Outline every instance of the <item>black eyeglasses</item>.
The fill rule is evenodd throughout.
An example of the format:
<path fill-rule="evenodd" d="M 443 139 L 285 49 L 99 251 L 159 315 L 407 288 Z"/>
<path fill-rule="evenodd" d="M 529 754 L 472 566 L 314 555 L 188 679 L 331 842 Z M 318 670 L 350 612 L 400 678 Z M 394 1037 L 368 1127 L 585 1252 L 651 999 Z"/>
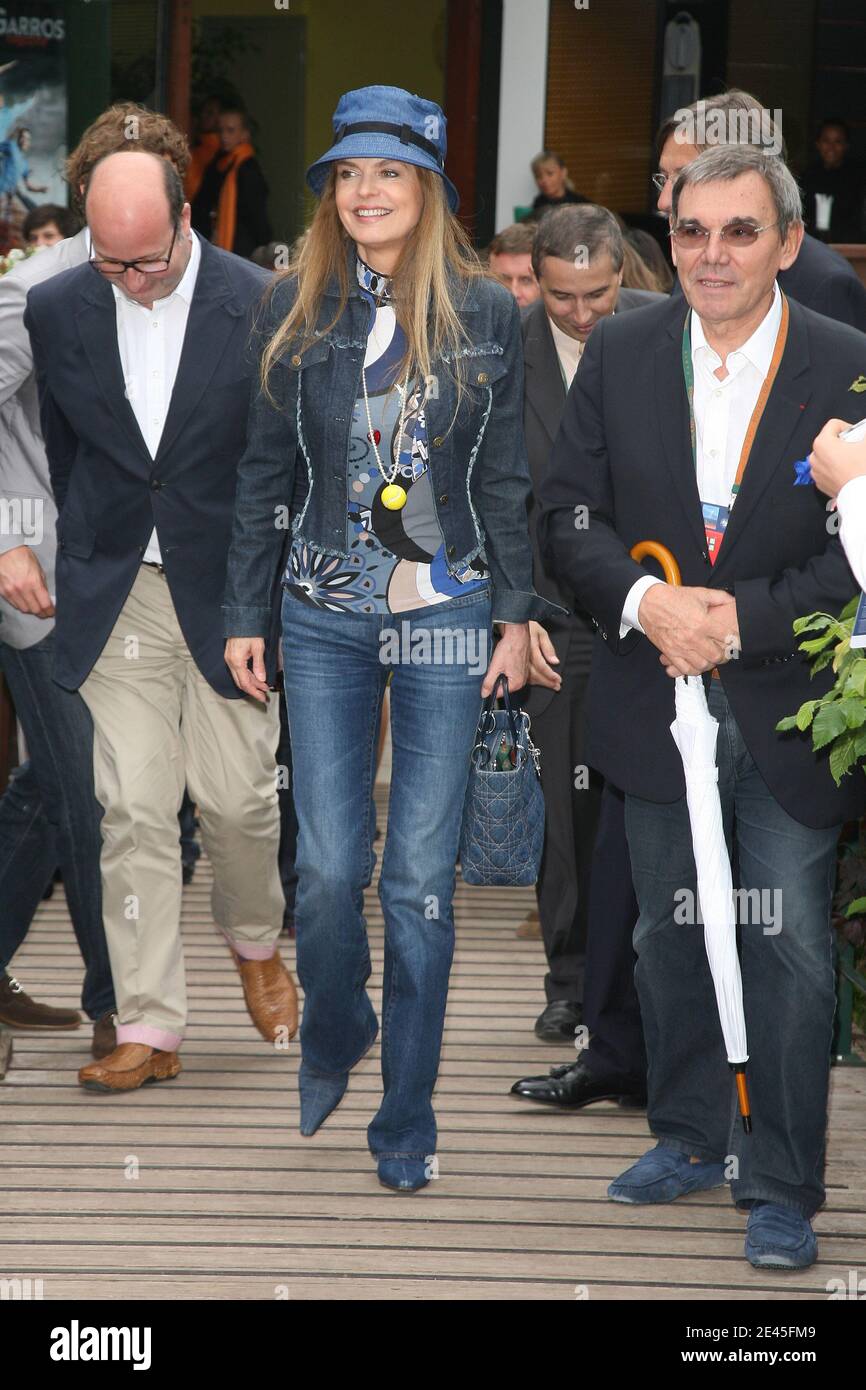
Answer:
<path fill-rule="evenodd" d="M 672 181 L 677 175 L 668 175 L 658 171 L 651 176 L 651 181 L 659 192 L 663 191 L 668 181 Z"/>
<path fill-rule="evenodd" d="M 778 220 L 761 226 L 748 221 L 734 220 L 719 228 L 720 239 L 728 247 L 744 247 L 753 245 L 761 233 L 770 228 L 778 225 Z M 693 249 L 702 248 L 708 245 L 711 232 L 697 223 L 685 222 L 670 230 L 669 235 L 679 247 Z"/>
<path fill-rule="evenodd" d="M 107 276 L 118 276 L 123 274 L 128 270 L 133 270 L 146 275 L 162 273 L 167 270 L 170 264 L 178 230 L 176 224 L 167 255 L 163 258 L 126 261 L 110 259 L 96 259 L 91 255 L 88 262 L 101 274 Z"/>

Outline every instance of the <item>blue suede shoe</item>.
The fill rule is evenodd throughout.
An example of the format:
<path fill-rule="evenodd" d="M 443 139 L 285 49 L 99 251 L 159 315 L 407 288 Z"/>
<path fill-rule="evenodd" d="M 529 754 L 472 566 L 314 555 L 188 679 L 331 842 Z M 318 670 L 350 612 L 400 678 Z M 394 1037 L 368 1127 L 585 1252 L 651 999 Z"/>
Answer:
<path fill-rule="evenodd" d="M 330 1113 L 337 1107 L 347 1088 L 349 1073 L 325 1073 L 317 1071 L 301 1059 L 298 1080 L 300 1098 L 300 1133 L 307 1138 L 315 1133 Z"/>
<path fill-rule="evenodd" d="M 391 1155 L 378 1157 L 377 1170 L 380 1183 L 394 1190 L 404 1192 L 414 1192 L 428 1185 L 430 1180 L 428 1164 L 428 1158 L 411 1155 Z"/>
<path fill-rule="evenodd" d="M 673 1149 L 657 1145 L 609 1185 L 607 1195 L 614 1201 L 636 1204 L 667 1203 L 691 1192 L 711 1189 L 727 1185 L 723 1164 L 704 1162 L 691 1163 L 689 1156 Z"/>
<path fill-rule="evenodd" d="M 749 1214 L 745 1244 L 745 1256 L 754 1268 L 803 1269 L 814 1263 L 817 1257 L 817 1242 L 809 1220 L 794 1209 L 783 1205 L 767 1201 L 756 1201 Z"/>

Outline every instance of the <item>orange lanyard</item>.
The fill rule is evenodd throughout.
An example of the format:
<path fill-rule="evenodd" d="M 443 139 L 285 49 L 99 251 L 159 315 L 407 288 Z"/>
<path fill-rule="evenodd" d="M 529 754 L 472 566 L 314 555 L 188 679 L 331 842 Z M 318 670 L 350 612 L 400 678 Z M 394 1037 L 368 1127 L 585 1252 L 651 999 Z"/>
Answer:
<path fill-rule="evenodd" d="M 745 434 L 735 477 L 731 492 L 731 508 L 736 499 L 757 431 L 781 362 L 787 338 L 789 319 L 789 308 L 786 296 L 780 290 L 782 302 L 781 319 L 768 372 L 763 383 Z M 691 444 L 694 464 L 697 469 L 697 449 L 694 407 L 694 375 L 691 351 L 690 324 L 691 314 L 688 314 L 684 325 L 682 345 L 682 363 L 689 407 Z"/>

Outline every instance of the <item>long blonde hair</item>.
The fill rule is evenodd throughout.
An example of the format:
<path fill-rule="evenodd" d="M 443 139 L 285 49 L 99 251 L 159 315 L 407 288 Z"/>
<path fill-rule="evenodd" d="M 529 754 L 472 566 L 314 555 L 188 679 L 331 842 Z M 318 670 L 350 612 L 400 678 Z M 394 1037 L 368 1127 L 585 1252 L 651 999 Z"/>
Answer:
<path fill-rule="evenodd" d="M 391 302 L 407 341 L 407 350 L 395 374 L 396 381 L 412 370 L 428 382 L 433 374 L 432 363 L 446 356 L 457 384 L 458 403 L 466 382 L 460 350 L 469 340 L 460 316 L 459 294 L 466 283 L 484 275 L 483 268 L 463 227 L 447 206 L 442 179 L 434 172 L 417 167 L 423 201 L 421 215 L 407 241 L 391 279 Z M 336 165 L 332 166 L 317 209 L 297 257 L 275 280 L 272 290 L 285 278 L 297 278 L 297 293 L 291 309 L 268 342 L 261 360 L 262 388 L 268 396 L 268 377 L 274 363 L 292 344 L 301 355 L 314 339 L 325 289 L 333 277 L 339 285 L 339 303 L 331 319 L 318 333 L 328 332 L 341 317 L 348 299 L 347 254 L 350 239 L 340 220 L 335 197 Z"/>

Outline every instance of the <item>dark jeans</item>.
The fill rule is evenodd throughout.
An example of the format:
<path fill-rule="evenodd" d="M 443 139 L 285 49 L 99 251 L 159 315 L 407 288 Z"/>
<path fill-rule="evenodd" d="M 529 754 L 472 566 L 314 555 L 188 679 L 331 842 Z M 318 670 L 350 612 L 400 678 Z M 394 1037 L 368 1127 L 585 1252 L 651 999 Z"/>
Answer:
<path fill-rule="evenodd" d="M 753 1134 L 743 1135 L 736 1105 L 733 1075 L 727 1063 L 701 924 L 684 924 L 684 891 L 697 892 L 687 803 L 658 804 L 626 796 L 626 824 L 640 915 L 635 932 L 636 977 L 648 1057 L 648 1118 L 652 1132 L 662 1144 L 708 1161 L 736 1160 L 731 1194 L 739 1206 L 760 1199 L 782 1203 L 810 1217 L 824 1202 L 823 1172 L 830 1051 L 835 999 L 830 914 L 839 827 L 817 830 L 798 823 L 775 801 L 748 752 L 718 679 L 711 682 L 709 709 L 720 722 L 717 751 L 720 796 L 729 849 L 736 845 L 739 859 L 741 963 L 749 1058 L 746 1070 L 754 1124 Z"/>
<path fill-rule="evenodd" d="M 432 1097 L 437 1075 L 454 938 L 452 903 L 459 838 L 471 750 L 481 706 L 480 688 L 491 649 L 491 603 L 487 592 L 395 616 L 321 611 L 286 594 L 283 601 L 284 686 L 290 725 L 298 828 L 296 921 L 298 974 L 305 996 L 301 1041 L 303 1058 L 315 1069 L 331 1073 L 349 1070 L 376 1039 L 377 1019 L 365 986 L 372 968 L 363 910 L 363 888 L 370 882 L 373 862 L 370 810 L 381 702 L 390 669 L 392 769 L 388 820 L 379 889 L 385 925 L 382 1022 L 383 1101 L 367 1132 L 373 1154 L 433 1155 L 437 1142 Z M 442 659 L 444 631 L 459 636 L 450 642 L 453 660 Z M 401 650 L 381 644 L 397 636 Z M 418 660 L 422 642 L 433 655 Z"/>
<path fill-rule="evenodd" d="M 114 992 L 102 917 L 100 866 L 101 840 L 99 826 L 102 812 L 93 792 L 92 719 L 81 697 L 58 686 L 51 677 L 54 638 L 52 633 L 35 645 L 20 651 L 0 641 L 0 661 L 29 749 L 30 761 L 11 782 L 0 803 L 0 969 L 6 969 L 28 930 L 47 883 L 59 864 L 71 917 L 85 966 L 81 1006 L 92 1020 L 115 1008 Z"/>

